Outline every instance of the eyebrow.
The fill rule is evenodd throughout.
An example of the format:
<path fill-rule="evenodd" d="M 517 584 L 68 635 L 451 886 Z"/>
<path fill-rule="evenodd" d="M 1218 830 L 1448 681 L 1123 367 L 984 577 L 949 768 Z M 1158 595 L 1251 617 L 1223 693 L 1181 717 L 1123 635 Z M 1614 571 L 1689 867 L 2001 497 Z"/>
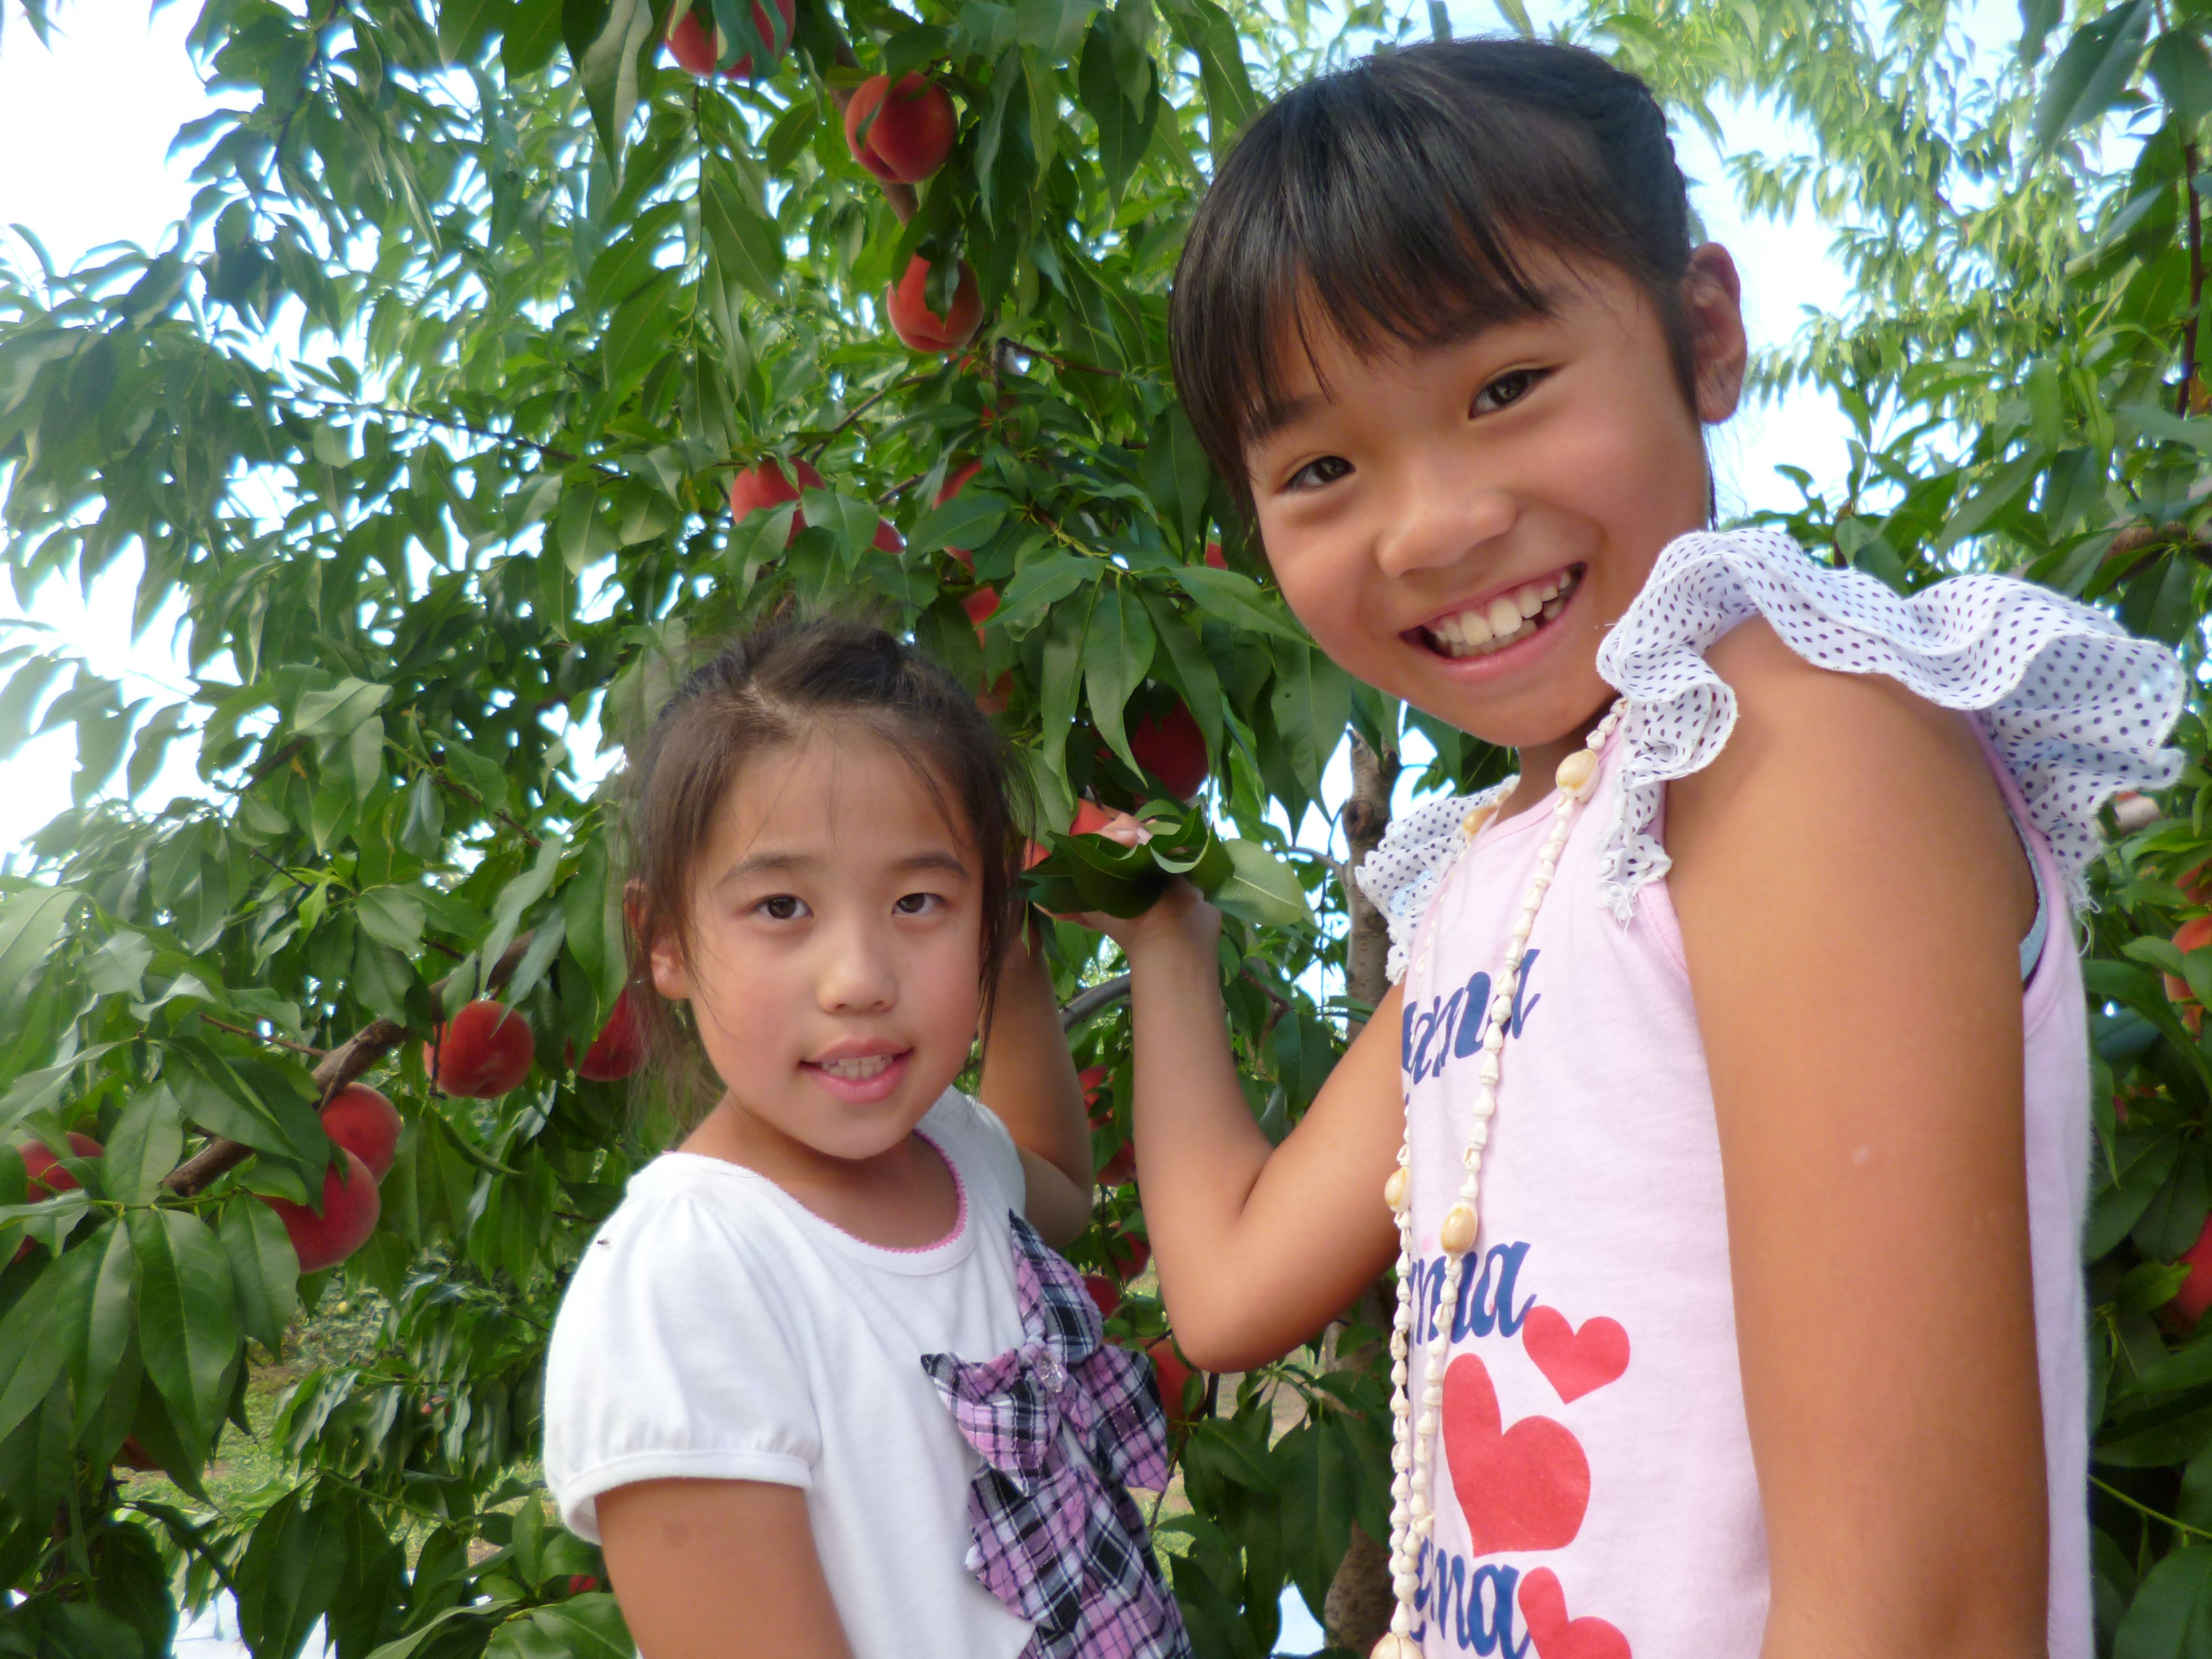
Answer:
<path fill-rule="evenodd" d="M 752 854 L 734 864 L 716 878 L 716 886 L 726 886 L 759 877 L 799 873 L 821 868 L 825 861 L 817 854 L 792 851 L 770 851 Z M 971 873 L 967 864 L 955 852 L 933 848 L 894 861 L 890 867 L 896 875 L 935 871 L 968 878 Z"/>
<path fill-rule="evenodd" d="M 1482 333 L 1556 315 L 1562 285 L 1555 283 L 1536 289 L 1534 307 L 1488 314 L 1469 314 L 1458 319 L 1431 339 L 1413 343 L 1420 349 L 1442 350 L 1462 345 Z M 1329 400 L 1319 392 L 1285 399 L 1270 400 L 1255 411 L 1245 424 L 1243 442 L 1249 447 L 1257 446 L 1323 405 Z"/>

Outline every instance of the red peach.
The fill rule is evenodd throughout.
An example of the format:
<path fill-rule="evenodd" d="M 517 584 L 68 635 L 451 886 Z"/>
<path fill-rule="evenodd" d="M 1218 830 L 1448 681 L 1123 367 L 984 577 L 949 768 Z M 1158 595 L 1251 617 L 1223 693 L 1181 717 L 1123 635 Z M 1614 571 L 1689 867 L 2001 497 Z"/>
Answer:
<path fill-rule="evenodd" d="M 979 288 L 974 270 L 965 260 L 960 261 L 955 294 L 947 311 L 942 317 L 929 310 L 926 295 L 931 266 L 926 259 L 916 256 L 896 286 L 885 293 L 885 312 L 895 332 L 906 345 L 915 351 L 949 354 L 958 350 L 975 335 L 981 321 L 982 311 Z"/>
<path fill-rule="evenodd" d="M 1115 1271 L 1124 1281 L 1141 1275 L 1149 1262 L 1152 1253 L 1148 1241 L 1143 1237 L 1133 1234 L 1124 1234 L 1109 1243 L 1108 1252 Z"/>
<path fill-rule="evenodd" d="M 2172 944 L 2185 957 L 2212 943 L 2212 915 L 2196 917 L 2183 924 L 2172 937 Z M 2194 996 L 2186 981 L 2179 975 L 2168 974 L 2163 975 L 2165 989 L 2171 1000 L 2182 1003 L 2194 1003 Z"/>
<path fill-rule="evenodd" d="M 434 1074 L 437 1085 L 449 1094 L 476 1098 L 496 1098 L 522 1084 L 531 1067 L 534 1047 L 530 1024 L 521 1014 L 492 1000 L 477 1000 L 465 1005 L 443 1028 L 436 1042 L 424 1044 L 424 1067 Z"/>
<path fill-rule="evenodd" d="M 60 1164 L 55 1154 L 41 1141 L 33 1140 L 17 1147 L 27 1173 L 27 1196 L 29 1201 L 41 1201 L 82 1185 L 75 1175 Z M 102 1145 L 88 1135 L 72 1130 L 66 1136 L 73 1155 L 81 1158 L 94 1158 L 104 1156 Z M 33 1242 L 27 1237 L 20 1243 L 12 1259 L 19 1261 L 33 1249 Z"/>
<path fill-rule="evenodd" d="M 981 470 L 982 463 L 978 460 L 969 462 L 948 477 L 937 493 L 933 504 L 940 507 L 960 494 L 967 483 L 973 479 Z M 964 567 L 972 568 L 972 552 L 969 550 L 957 547 L 946 547 L 947 554 Z"/>
<path fill-rule="evenodd" d="M 336 1164 L 326 1170 L 322 1190 L 322 1212 L 319 1215 L 310 1207 L 266 1195 L 261 1199 L 278 1214 L 292 1243 L 303 1273 L 316 1272 L 342 1261 L 360 1248 L 374 1231 L 381 1208 L 375 1180 L 358 1155 L 342 1150 L 343 1169 Z"/>
<path fill-rule="evenodd" d="M 1178 699 L 1163 717 L 1143 716 L 1128 732 L 1128 744 L 1136 760 L 1177 799 L 1188 801 L 1203 787 L 1210 769 L 1205 739 L 1191 711 Z"/>
<path fill-rule="evenodd" d="M 2179 1260 L 2177 1265 L 2186 1264 L 2190 1271 L 2170 1305 L 2193 1326 L 2212 1305 L 2212 1219 L 2208 1219 L 2196 1243 Z"/>
<path fill-rule="evenodd" d="M 388 1097 L 374 1088 L 356 1081 L 342 1090 L 322 1109 L 321 1120 L 326 1133 L 334 1143 L 360 1158 L 374 1180 L 380 1182 L 392 1168 L 402 1128 L 402 1120 Z"/>
<path fill-rule="evenodd" d="M 1159 1338 L 1144 1350 L 1155 1366 L 1163 1404 L 1170 1424 L 1179 1428 L 1188 1425 L 1191 1414 L 1188 1386 L 1200 1374 L 1179 1354 L 1170 1336 Z"/>
<path fill-rule="evenodd" d="M 715 73 L 725 40 L 718 27 L 710 27 L 712 9 L 696 3 L 670 19 L 665 37 L 669 52 L 678 65 L 695 76 L 704 80 Z M 774 0 L 781 21 L 781 37 L 787 50 L 795 22 L 795 0 Z M 763 41 L 774 41 L 777 37 L 762 5 L 756 0 L 751 20 Z M 730 78 L 747 78 L 751 75 L 752 61 L 750 53 L 720 73 Z M 771 58 L 782 55 L 779 50 Z"/>
<path fill-rule="evenodd" d="M 1206 546 L 1202 562 L 1210 568 L 1224 570 L 1228 568 L 1221 543 L 1218 541 L 1209 541 Z"/>
<path fill-rule="evenodd" d="M 1108 1187 L 1121 1187 L 1133 1179 L 1135 1170 L 1133 1146 L 1124 1143 L 1097 1171 L 1098 1184 Z"/>
<path fill-rule="evenodd" d="M 599 1581 L 594 1574 L 576 1574 L 571 1576 L 568 1582 L 568 1591 L 570 1595 L 574 1595 L 591 1593 L 598 1589 Z"/>
<path fill-rule="evenodd" d="M 916 185 L 937 172 L 950 154 L 957 137 L 957 118 L 951 100 L 941 86 L 911 70 L 893 85 L 886 76 L 872 76 L 857 88 L 848 103 L 844 125 L 849 149 L 857 162 L 879 179 Z"/>
<path fill-rule="evenodd" d="M 644 1031 L 633 1000 L 633 988 L 626 987 L 619 994 L 609 1018 L 576 1067 L 580 1076 L 592 1081 L 611 1082 L 627 1079 L 638 1069 L 644 1057 Z"/>
<path fill-rule="evenodd" d="M 1112 1279 L 1103 1275 L 1094 1273 L 1083 1276 L 1085 1287 L 1097 1307 L 1102 1319 L 1111 1317 L 1121 1304 L 1122 1292 Z"/>

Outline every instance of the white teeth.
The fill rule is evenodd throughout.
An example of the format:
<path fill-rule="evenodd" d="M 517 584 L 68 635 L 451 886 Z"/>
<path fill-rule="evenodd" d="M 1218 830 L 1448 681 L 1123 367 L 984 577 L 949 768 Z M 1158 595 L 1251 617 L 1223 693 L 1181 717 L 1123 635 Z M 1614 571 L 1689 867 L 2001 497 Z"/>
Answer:
<path fill-rule="evenodd" d="M 1519 640 L 1561 612 L 1578 580 L 1572 571 L 1538 582 L 1530 582 L 1496 598 L 1480 609 L 1473 608 L 1429 624 L 1425 631 L 1445 654 L 1456 658 L 1486 655 Z"/>
<path fill-rule="evenodd" d="M 890 1054 L 818 1061 L 821 1069 L 828 1073 L 847 1080 L 864 1080 L 880 1074 L 890 1067 L 895 1057 Z"/>

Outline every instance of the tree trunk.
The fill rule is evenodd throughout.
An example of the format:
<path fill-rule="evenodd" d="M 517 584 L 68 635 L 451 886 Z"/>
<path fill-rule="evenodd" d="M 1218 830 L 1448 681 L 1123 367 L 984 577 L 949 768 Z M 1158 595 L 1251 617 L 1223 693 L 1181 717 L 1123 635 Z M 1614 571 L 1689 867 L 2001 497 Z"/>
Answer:
<path fill-rule="evenodd" d="M 1390 821 L 1392 793 L 1401 767 L 1396 753 L 1379 756 L 1355 734 L 1352 741 L 1352 793 L 1343 811 L 1348 852 L 1343 871 L 1349 921 L 1346 955 L 1346 994 L 1351 1000 L 1373 1006 L 1386 994 L 1389 939 L 1386 921 L 1351 877 L 1379 843 Z M 1394 1607 L 1387 1540 L 1379 1542 L 1354 1523 L 1349 1546 L 1329 1587 L 1322 1613 L 1330 1644 L 1364 1655 L 1388 1630 Z M 1381 1362 L 1388 1351 L 1372 1340 L 1348 1349 L 1341 1346 L 1341 1325 L 1327 1364 L 1333 1370 L 1356 1370 Z M 1364 1293 L 1353 1312 L 1361 1325 L 1372 1331 L 1388 1328 L 1390 1304 L 1380 1283 Z M 1356 1018 L 1348 1024 L 1347 1038 L 1356 1038 L 1365 1023 Z"/>

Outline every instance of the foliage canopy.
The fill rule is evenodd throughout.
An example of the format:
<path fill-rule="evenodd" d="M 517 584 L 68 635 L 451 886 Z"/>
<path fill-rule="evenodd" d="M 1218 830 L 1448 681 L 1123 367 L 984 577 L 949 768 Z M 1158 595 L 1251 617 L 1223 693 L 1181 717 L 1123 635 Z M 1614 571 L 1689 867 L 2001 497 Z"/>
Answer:
<path fill-rule="evenodd" d="M 1409 723 L 1435 746 L 1430 787 L 1494 775 L 1504 758 L 1355 687 L 1310 648 L 1202 461 L 1164 374 L 1165 288 L 1210 161 L 1272 88 L 1431 24 L 1373 0 L 1327 16 L 1204 0 L 800 0 L 791 28 L 738 0 L 699 0 L 761 76 L 694 80 L 659 54 L 668 0 L 202 0 L 192 47 L 232 104 L 182 135 L 200 157 L 192 216 L 161 249 L 0 264 L 0 558 L 20 597 L 141 556 L 138 620 L 181 610 L 191 695 L 148 704 L 26 630 L 0 641 L 0 757 L 42 729 L 75 728 L 77 801 L 0 884 L 0 1143 L 103 1141 L 70 1191 L 37 1202 L 19 1152 L 1 1149 L 0 1559 L 0 1652 L 162 1653 L 180 1600 L 230 1589 L 256 1654 L 290 1654 L 323 1619 L 343 1656 L 628 1651 L 594 1553 L 546 1524 L 532 1464 L 544 1340 L 568 1265 L 667 1124 L 572 1071 L 623 983 L 612 798 L 576 768 L 580 732 L 623 743 L 705 641 L 788 599 L 884 617 L 994 699 L 1056 830 L 1084 794 L 1147 799 L 1131 733 L 1182 702 L 1209 750 L 1216 878 L 1245 885 L 1224 974 L 1254 1111 L 1279 1134 L 1308 1103 L 1376 986 L 1346 950 L 1339 863 L 1292 836 L 1347 731 L 1390 773 Z M 2199 145 L 2212 105 L 2212 9 L 2027 0 L 2017 53 L 1970 52 L 1946 5 L 1628 0 L 1572 7 L 1565 21 L 1717 133 L 1730 100 L 1771 100 L 1802 124 L 1810 155 L 1732 157 L 1730 184 L 1754 210 L 1808 199 L 1836 225 L 1855 299 L 1761 363 L 1765 385 L 1824 386 L 1854 422 L 1850 476 L 1782 517 L 1806 544 L 1909 588 L 1965 567 L 2014 569 L 2100 604 L 2200 663 L 2209 539 Z M 2182 734 L 2196 763 L 2159 820 L 2115 836 L 2091 923 L 2100 1157 L 2087 1246 L 2095 1316 L 2100 1631 L 2130 1657 L 2199 1651 L 2212 1565 L 2212 1349 L 2172 1304 L 2212 1201 L 2212 1054 L 2161 973 L 2212 1001 L 2212 960 L 2169 941 L 2206 903 L 2185 878 L 2212 853 L 2201 725 Z M 1311 1351 L 1208 1395 L 1179 1453 L 1192 1513 L 1169 1523 L 1176 1588 L 1203 1655 L 1266 1653 L 1285 1583 L 1318 1609 L 1358 1522 L 1382 1531 L 1377 1378 Z M 315 1107 L 334 1077 L 372 1067 L 407 1120 L 375 1235 L 344 1267 L 305 1278 L 262 1195 L 306 1199 L 331 1156 Z M 380 1311 L 359 1352 L 301 1372 L 264 1425 L 284 1473 L 245 1501 L 200 1502 L 224 1437 L 249 1431 L 247 1381 L 300 1311 L 354 1297 Z M 951 159 L 919 189 L 881 186 L 853 161 L 840 112 L 865 76 L 933 75 L 960 110 Z M 489 1103 L 437 1094 L 412 1040 L 480 991 L 523 1010 L 537 1045 L 529 1083 Z M 940 313 L 966 260 L 987 321 L 969 348 L 909 352 L 884 327 L 883 293 L 921 258 Z M 1127 1130 L 1127 1030 L 1092 997 L 1073 1040 L 1107 1074 L 1097 1150 L 1109 1171 Z M 763 460 L 819 470 L 799 501 L 732 522 L 730 483 Z M 1133 1188 L 1109 1182 L 1080 1260 L 1106 1269 L 1142 1221 Z M 143 799 L 168 745 L 196 737 L 204 795 Z M 1067 996 L 1113 965 L 1064 933 Z M 1133 1341 L 1161 1331 L 1158 1304 L 1133 1295 L 1113 1328 Z M 127 1452 L 166 1470 L 176 1502 L 112 1467 Z"/>

